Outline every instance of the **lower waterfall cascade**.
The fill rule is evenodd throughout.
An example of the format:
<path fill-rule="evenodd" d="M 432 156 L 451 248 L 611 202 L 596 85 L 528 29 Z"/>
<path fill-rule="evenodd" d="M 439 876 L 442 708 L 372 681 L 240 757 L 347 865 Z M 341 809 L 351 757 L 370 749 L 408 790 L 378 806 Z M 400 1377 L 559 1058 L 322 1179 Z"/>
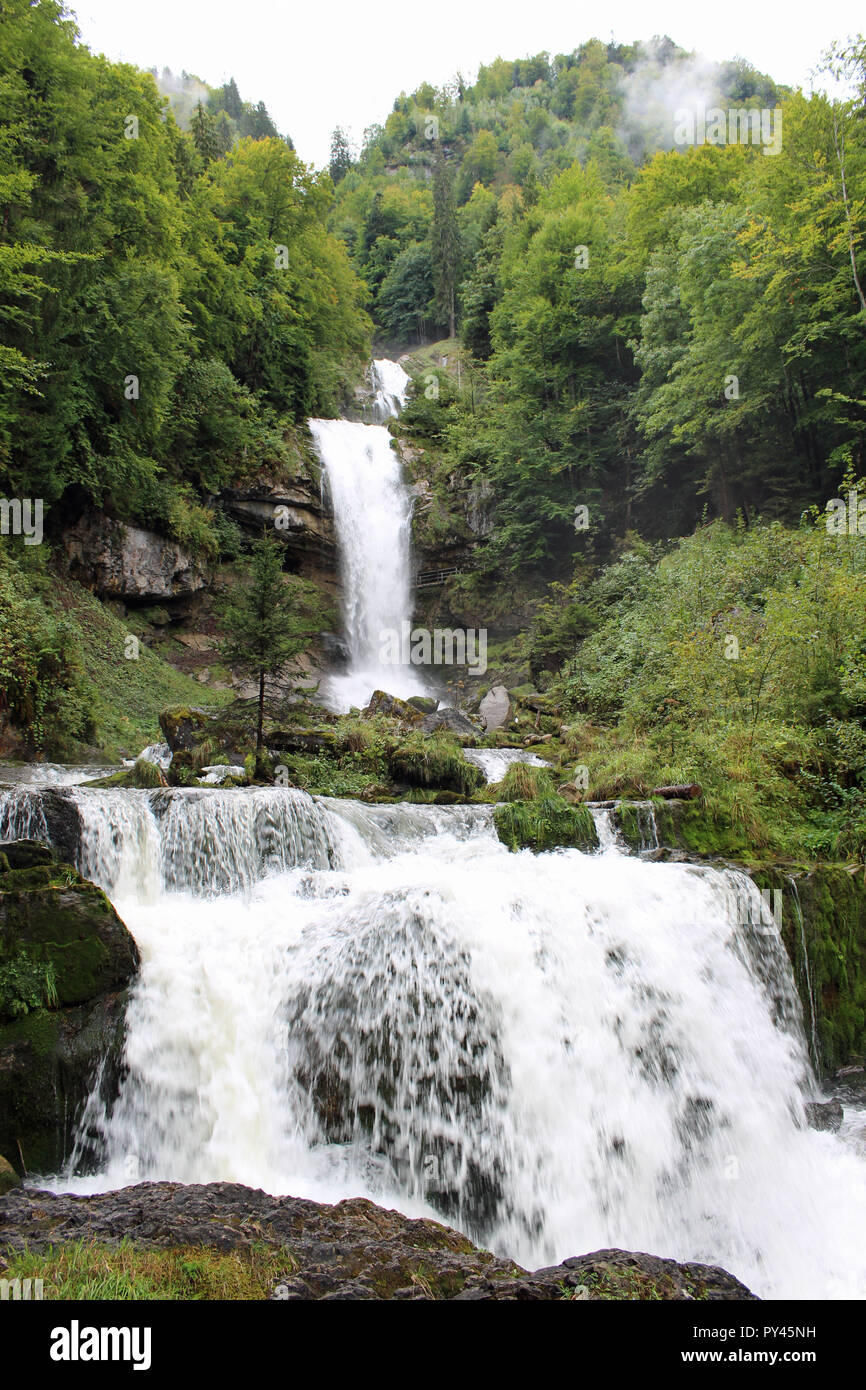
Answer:
<path fill-rule="evenodd" d="M 597 852 L 509 853 L 496 837 L 490 806 L 368 805 L 285 789 L 110 791 L 79 786 L 61 789 L 81 820 L 79 868 L 105 888 L 139 945 L 143 964 L 127 1012 L 126 1075 L 112 1104 L 91 1093 L 67 1170 L 38 1180 L 58 1190 L 98 1191 L 141 1180 L 230 1181 L 325 1202 L 356 1195 L 456 1225 L 477 1241 L 532 1268 L 610 1245 L 723 1266 L 764 1297 L 866 1297 L 866 1163 L 856 1144 L 806 1127 L 803 1105 L 818 1095 L 793 974 L 775 925 L 751 879 L 733 870 L 649 861 L 618 846 L 608 811 L 595 810 L 602 848 Z M 0 792 L 0 832 L 7 838 L 44 832 L 39 786 Z"/>

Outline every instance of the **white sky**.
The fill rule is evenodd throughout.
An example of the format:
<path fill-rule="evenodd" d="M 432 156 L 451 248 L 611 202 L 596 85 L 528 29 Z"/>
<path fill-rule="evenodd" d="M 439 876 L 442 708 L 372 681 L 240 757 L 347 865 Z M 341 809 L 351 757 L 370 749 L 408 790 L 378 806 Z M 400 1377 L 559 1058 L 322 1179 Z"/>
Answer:
<path fill-rule="evenodd" d="M 439 86 L 459 70 L 471 80 L 479 64 L 500 56 L 511 59 L 542 51 L 569 52 L 590 37 L 625 42 L 667 33 L 679 46 L 718 61 L 740 55 L 780 82 L 810 88 L 810 71 L 831 41 L 866 29 L 861 0 L 795 0 L 794 6 L 773 0 L 758 5 L 724 0 L 607 0 L 596 7 L 570 0 L 411 0 L 401 5 L 372 4 L 367 0 L 168 0 L 66 0 L 77 16 L 83 40 L 95 51 L 142 66 L 191 71 L 213 86 L 234 75 L 244 100 L 264 100 L 281 131 L 290 134 L 302 159 L 320 165 L 327 162 L 331 129 L 339 124 L 348 128 L 358 144 L 365 126 L 384 119 L 401 89 L 410 92 L 425 79 Z"/>

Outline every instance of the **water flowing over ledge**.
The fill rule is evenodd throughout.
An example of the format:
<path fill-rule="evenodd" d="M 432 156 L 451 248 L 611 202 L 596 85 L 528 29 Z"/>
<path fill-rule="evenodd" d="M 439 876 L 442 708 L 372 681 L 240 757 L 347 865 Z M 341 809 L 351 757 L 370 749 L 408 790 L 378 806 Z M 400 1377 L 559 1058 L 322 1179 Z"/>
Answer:
<path fill-rule="evenodd" d="M 492 1248 L 535 1266 L 577 1251 L 619 1245 L 723 1265 L 764 1296 L 824 1297 L 866 1293 L 866 1189 L 862 1159 L 838 1137 L 806 1128 L 803 1103 L 815 1095 L 797 992 L 778 932 L 750 878 L 729 870 L 648 862 L 619 850 L 605 809 L 594 812 L 604 845 L 598 853 L 510 854 L 496 839 L 488 806 L 371 805 L 314 798 L 293 790 L 109 792 L 83 788 L 4 793 L 2 815 L 36 827 L 42 798 L 58 797 L 79 816 L 81 865 L 107 887 L 141 949 L 143 965 L 129 1008 L 125 1082 L 113 1104 L 91 1096 L 69 1172 L 51 1180 L 56 1189 L 99 1190 L 139 1180 L 235 1181 L 326 1201 L 362 1194 L 411 1214 L 438 1214 Z"/>
<path fill-rule="evenodd" d="M 363 708 L 378 687 L 402 698 L 430 693 L 422 674 L 414 667 L 382 661 L 383 633 L 399 633 L 412 616 L 411 523 L 412 500 L 388 431 L 382 423 L 373 425 L 343 420 L 310 419 L 309 426 L 322 461 L 333 508 L 340 562 L 344 635 L 350 652 L 347 671 L 329 675 L 322 693 L 334 711 L 345 712 L 353 706 Z M 382 421 L 397 415 L 404 402 L 409 378 L 398 364 L 382 358 L 372 365 L 377 388 L 376 415 Z"/>

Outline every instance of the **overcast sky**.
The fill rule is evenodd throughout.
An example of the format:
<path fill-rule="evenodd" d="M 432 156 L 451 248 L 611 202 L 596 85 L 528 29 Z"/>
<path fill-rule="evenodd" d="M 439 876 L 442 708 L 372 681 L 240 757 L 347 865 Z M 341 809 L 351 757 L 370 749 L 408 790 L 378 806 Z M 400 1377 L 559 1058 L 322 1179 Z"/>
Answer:
<path fill-rule="evenodd" d="M 365 0 L 156 0 L 70 0 L 85 42 L 95 51 L 142 66 L 186 70 L 217 86 L 233 75 L 245 100 L 264 100 L 281 131 L 290 134 L 302 159 L 321 165 L 328 159 L 330 133 L 337 123 L 348 127 L 358 143 L 366 125 L 384 120 L 400 90 L 412 91 L 424 79 L 438 86 L 459 71 L 472 79 L 479 64 L 500 56 L 512 59 L 543 51 L 567 53 L 591 37 L 622 42 L 667 34 L 679 45 L 716 61 L 740 55 L 782 83 L 811 87 L 810 71 L 829 42 L 866 28 L 861 0 L 751 4 L 720 0 L 609 0 L 596 6 L 573 0 L 418 0 L 403 4 L 373 4 Z"/>

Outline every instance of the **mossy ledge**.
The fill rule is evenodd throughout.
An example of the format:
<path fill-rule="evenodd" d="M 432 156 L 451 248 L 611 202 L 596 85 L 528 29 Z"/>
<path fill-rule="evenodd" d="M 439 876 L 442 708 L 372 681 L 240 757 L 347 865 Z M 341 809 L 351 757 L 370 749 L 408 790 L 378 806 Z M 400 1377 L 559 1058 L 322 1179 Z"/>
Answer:
<path fill-rule="evenodd" d="M 466 1236 L 433 1220 L 412 1219 L 359 1198 L 330 1206 L 288 1196 L 276 1197 L 236 1184 L 191 1185 L 150 1183 L 85 1197 L 15 1188 L 0 1200 L 0 1272 L 5 1278 L 43 1277 L 47 1299 L 211 1299 L 508 1301 L 623 1300 L 750 1301 L 756 1296 L 722 1268 L 668 1260 L 637 1252 L 605 1250 L 567 1259 L 562 1264 L 531 1273 L 474 1245 Z"/>
<path fill-rule="evenodd" d="M 742 868 L 766 894 L 776 915 L 776 893 L 781 894 L 781 934 L 794 970 L 808 1035 L 814 1030 L 817 1045 L 814 1062 L 822 1074 L 831 1074 L 846 1064 L 862 1064 L 866 1056 L 866 871 L 862 863 L 836 863 L 821 861 L 774 861 L 766 859 L 736 826 L 714 814 L 703 800 L 686 801 L 674 800 L 653 802 L 659 853 Z M 645 806 L 624 801 L 617 804 L 612 814 L 620 835 L 633 850 L 647 849 Z"/>
<path fill-rule="evenodd" d="M 537 853 L 562 847 L 575 848 L 588 851 L 598 848 L 598 837 L 591 813 L 584 805 L 571 806 L 561 797 L 554 795 L 523 801 L 510 801 L 496 807 L 494 814 L 494 824 L 500 841 L 513 851 L 527 848 Z"/>

